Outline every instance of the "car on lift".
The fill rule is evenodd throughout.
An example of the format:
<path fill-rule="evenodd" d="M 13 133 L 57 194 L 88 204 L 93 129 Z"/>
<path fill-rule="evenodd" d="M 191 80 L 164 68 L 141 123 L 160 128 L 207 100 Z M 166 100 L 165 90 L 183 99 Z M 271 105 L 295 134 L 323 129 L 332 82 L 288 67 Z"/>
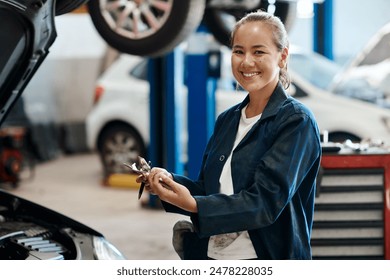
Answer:
<path fill-rule="evenodd" d="M 117 1 L 110 0 L 88 0 L 88 10 L 94 25 L 101 36 L 110 46 L 124 53 L 143 56 L 160 56 L 170 51 L 189 36 L 202 22 L 222 45 L 229 45 L 230 34 L 236 21 L 250 11 L 262 9 L 279 17 L 284 23 L 287 29 L 291 27 L 296 16 L 297 0 L 278 0 L 274 1 L 254 0 L 169 0 L 150 1 L 130 0 Z M 313 2 L 320 3 L 324 0 L 311 0 Z"/>
<path fill-rule="evenodd" d="M 103 73 L 96 83 L 96 91 L 94 97 L 94 106 L 87 117 L 86 122 L 87 146 L 92 150 L 96 150 L 99 154 L 105 176 L 115 173 L 125 173 L 123 162 L 135 162 L 138 155 L 145 156 L 149 142 L 149 83 L 147 79 L 147 59 L 125 54 L 121 54 L 119 58 Z M 292 79 L 292 83 L 289 90 L 290 94 L 294 96 L 308 106 L 314 112 L 321 130 L 328 132 L 329 141 L 338 142 L 343 142 L 348 139 L 354 142 L 370 139 L 375 142 L 382 141 L 390 144 L 390 111 L 360 100 L 347 98 L 322 89 L 327 87 L 341 67 L 319 54 L 304 52 L 291 48 L 291 52 L 289 69 Z M 220 86 L 216 92 L 216 113 L 218 114 L 229 107 L 242 101 L 247 94 L 243 91 L 236 91 L 233 86 L 227 88 Z M 229 72 L 222 74 L 226 84 L 230 74 L 230 65 L 222 67 Z M 180 116 L 185 120 L 187 116 Z M 184 134 L 182 139 L 186 139 Z"/>
<path fill-rule="evenodd" d="M 110 259 L 125 259 L 122 253 L 104 238 L 102 234 L 89 227 L 59 213 L 28 200 L 24 199 L 4 190 L 0 190 L 0 260 L 77 260 Z M 4 122 L 6 118 L 20 97 L 24 89 L 47 55 L 56 37 L 54 21 L 54 16 L 66 13 L 75 9 L 85 2 L 85 0 L 10 1 L 0 0 L 0 50 L 0 123 Z M 0 154 L 3 158 L 9 151 L 2 141 L 0 145 Z M 5 166 L 1 166 L 1 174 L 7 171 Z"/>

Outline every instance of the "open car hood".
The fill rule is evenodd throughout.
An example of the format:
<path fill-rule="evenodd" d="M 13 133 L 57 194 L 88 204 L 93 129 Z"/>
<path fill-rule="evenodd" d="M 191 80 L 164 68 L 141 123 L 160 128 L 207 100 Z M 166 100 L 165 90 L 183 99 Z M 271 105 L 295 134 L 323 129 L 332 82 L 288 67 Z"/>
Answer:
<path fill-rule="evenodd" d="M 42 6 L 27 0 L 23 1 L 14 1 L 0 0 L 0 17 L 2 22 L 0 26 L 0 109 L 0 124 L 3 122 L 10 110 L 25 88 L 47 55 L 49 47 L 52 45 L 57 35 L 56 34 L 54 23 L 54 0 L 42 1 Z"/>
<path fill-rule="evenodd" d="M 341 84 L 353 79 L 353 80 L 357 81 L 357 87 L 362 81 L 373 81 L 373 88 L 378 88 L 383 91 L 388 95 L 390 94 L 389 86 L 390 80 L 390 70 L 389 72 L 390 54 L 389 50 L 390 42 L 390 21 L 384 25 L 372 36 L 361 50 L 347 63 L 336 77 L 331 88 L 332 90 Z"/>
<path fill-rule="evenodd" d="M 86 2 L 88 0 L 51 0 L 41 1 L 19 0 L 0 0 L 0 16 L 1 20 L 0 29 L 0 126 L 9 112 L 43 61 L 49 53 L 49 49 L 57 36 L 55 27 L 54 16 L 66 13 L 75 9 Z"/>

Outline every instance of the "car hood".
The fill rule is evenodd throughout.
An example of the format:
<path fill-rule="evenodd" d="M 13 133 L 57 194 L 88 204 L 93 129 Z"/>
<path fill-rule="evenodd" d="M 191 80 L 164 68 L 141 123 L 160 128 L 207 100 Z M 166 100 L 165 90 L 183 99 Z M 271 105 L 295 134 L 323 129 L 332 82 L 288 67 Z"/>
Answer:
<path fill-rule="evenodd" d="M 56 16 L 74 10 L 83 4 L 88 0 L 54 0 L 40 1 L 36 2 L 27 0 L 0 0 L 0 17 L 1 19 L 0 30 L 0 125 L 1 125 L 17 100 L 21 95 L 27 85 L 49 53 L 49 49 L 57 36 L 54 18 Z"/>
<path fill-rule="evenodd" d="M 390 79 L 390 73 L 388 67 L 390 60 L 389 43 L 390 45 L 390 22 L 388 22 L 375 33 L 368 41 L 358 54 L 351 59 L 336 76 L 330 88 L 332 91 L 346 83 L 352 81 L 364 80 L 371 84 L 372 87 L 378 89 L 388 95 L 390 95 L 389 83 Z"/>
<path fill-rule="evenodd" d="M 40 8 L 28 4 L 29 1 L 14 1 L 12 2 L 0 0 L 0 16 L 2 23 L 0 26 L 0 74 L 0 124 L 2 123 L 13 106 L 40 65 L 47 55 L 49 47 L 52 45 L 56 37 L 56 33 L 54 23 L 54 0 L 43 2 Z"/>
<path fill-rule="evenodd" d="M 348 65 L 348 69 L 349 68 L 357 67 L 365 65 L 373 65 L 381 62 L 385 60 L 390 58 L 389 50 L 390 34 L 390 22 L 389 22 L 383 26 L 373 35 L 362 49 L 351 61 Z"/>

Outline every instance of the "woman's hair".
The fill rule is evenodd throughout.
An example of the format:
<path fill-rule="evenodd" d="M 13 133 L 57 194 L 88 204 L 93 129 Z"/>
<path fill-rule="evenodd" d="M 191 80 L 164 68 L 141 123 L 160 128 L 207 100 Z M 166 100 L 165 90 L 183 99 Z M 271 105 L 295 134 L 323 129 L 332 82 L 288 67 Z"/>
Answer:
<path fill-rule="evenodd" d="M 258 11 L 249 13 L 237 22 L 231 34 L 231 44 L 233 44 L 235 34 L 239 27 L 249 22 L 262 22 L 269 25 L 271 27 L 273 34 L 273 40 L 278 50 L 281 51 L 285 48 L 289 48 L 289 43 L 286 29 L 280 18 L 266 12 L 259 10 Z M 287 71 L 287 62 L 285 67 L 280 70 L 279 75 L 279 79 L 286 90 L 290 85 L 290 79 L 289 75 Z"/>

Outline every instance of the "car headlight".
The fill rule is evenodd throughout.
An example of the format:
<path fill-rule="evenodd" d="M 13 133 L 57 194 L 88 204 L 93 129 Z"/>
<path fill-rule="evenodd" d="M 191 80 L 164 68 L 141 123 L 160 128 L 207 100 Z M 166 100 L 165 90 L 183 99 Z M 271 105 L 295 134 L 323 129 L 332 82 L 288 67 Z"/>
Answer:
<path fill-rule="evenodd" d="M 113 245 L 109 242 L 103 237 L 94 236 L 93 238 L 94 252 L 96 259 L 101 260 L 124 260 L 126 259 L 124 255 Z"/>

